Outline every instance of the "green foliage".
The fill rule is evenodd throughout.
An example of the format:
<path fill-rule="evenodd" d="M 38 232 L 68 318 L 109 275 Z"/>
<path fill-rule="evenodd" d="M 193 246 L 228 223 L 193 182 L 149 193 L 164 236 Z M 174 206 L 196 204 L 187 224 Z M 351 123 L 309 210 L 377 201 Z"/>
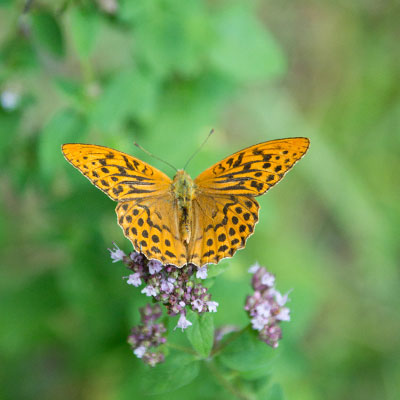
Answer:
<path fill-rule="evenodd" d="M 187 385 L 195 379 L 199 372 L 199 364 L 194 357 L 186 354 L 171 354 L 166 362 L 153 369 L 144 371 L 142 373 L 143 375 L 139 377 L 138 382 L 140 382 L 141 389 L 146 393 L 150 395 L 161 394 L 171 392 L 176 390 L 183 386 Z"/>
<path fill-rule="evenodd" d="M 191 328 L 186 330 L 187 336 L 194 349 L 203 359 L 208 357 L 213 346 L 214 338 L 214 330 L 213 315 L 210 313 L 206 313 L 200 316 L 196 313 L 190 312 L 188 318 L 193 324 Z"/>
<path fill-rule="evenodd" d="M 398 180 L 400 101 L 398 78 L 398 7 L 388 2 L 299 2 L 143 0 L 115 0 L 116 9 L 106 8 L 104 1 L 34 1 L 23 15 L 27 1 L 0 0 L 0 222 L 1 259 L 0 278 L 0 362 L 0 399 L 144 398 L 150 394 L 152 399 L 286 399 L 398 399 L 400 391 L 399 342 L 399 308 L 398 243 L 400 219 Z M 126 342 L 130 327 L 138 322 L 138 310 L 148 299 L 121 279 L 129 273 L 109 259 L 108 248 L 114 240 L 127 252 L 132 248 L 116 223 L 113 202 L 92 186 L 62 158 L 61 145 L 66 142 L 83 142 L 115 147 L 167 171 L 164 165 L 139 152 L 133 145 L 136 140 L 152 152 L 181 168 L 213 127 L 217 131 L 188 167 L 192 177 L 228 154 L 255 143 L 287 136 L 310 136 L 311 150 L 282 183 L 261 199 L 260 221 L 245 247 L 232 258 L 210 268 L 206 285 L 219 305 L 217 313 L 199 318 L 194 314 L 187 316 L 193 324 L 185 333 L 173 329 L 177 321 L 170 321 L 165 363 L 153 369 L 145 368 L 131 353 Z M 257 260 L 276 274 L 279 290 L 291 291 L 291 322 L 283 325 L 283 337 L 279 349 L 271 350 L 250 329 L 228 335 L 213 349 L 213 330 L 226 324 L 244 327 L 249 323 L 242 306 L 250 289 L 247 268 Z"/>
<path fill-rule="evenodd" d="M 249 327 L 234 340 L 227 345 L 219 356 L 219 360 L 227 367 L 240 372 L 258 371 L 262 369 L 264 374 L 269 373 L 273 364 L 273 360 L 276 356 L 276 350 L 269 347 L 264 343 L 257 339 L 257 333 Z"/>
<path fill-rule="evenodd" d="M 49 12 L 44 11 L 42 12 L 36 12 L 32 14 L 32 31 L 33 37 L 43 49 L 47 51 L 52 55 L 58 57 L 64 56 L 65 52 L 65 46 L 61 28 L 59 23 L 57 19 Z"/>

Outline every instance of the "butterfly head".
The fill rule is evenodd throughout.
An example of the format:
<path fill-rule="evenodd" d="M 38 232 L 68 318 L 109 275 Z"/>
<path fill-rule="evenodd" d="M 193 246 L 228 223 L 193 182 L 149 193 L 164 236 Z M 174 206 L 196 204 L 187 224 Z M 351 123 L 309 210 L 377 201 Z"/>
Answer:
<path fill-rule="evenodd" d="M 194 190 L 194 182 L 190 176 L 184 169 L 178 170 L 178 171 L 173 180 L 172 186 L 175 193 L 178 199 L 180 198 L 184 199 L 188 201 L 192 199 Z"/>

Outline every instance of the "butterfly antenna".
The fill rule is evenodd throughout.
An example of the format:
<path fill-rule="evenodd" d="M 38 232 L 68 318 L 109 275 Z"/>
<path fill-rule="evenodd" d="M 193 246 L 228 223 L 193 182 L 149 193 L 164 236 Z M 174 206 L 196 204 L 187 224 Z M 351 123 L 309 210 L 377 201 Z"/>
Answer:
<path fill-rule="evenodd" d="M 156 156 L 145 149 L 137 143 L 135 141 L 134 145 L 144 152 L 150 156 L 162 162 L 170 167 L 175 170 L 176 173 L 178 171 L 176 167 L 173 166 L 173 165 L 166 161 Z"/>
<path fill-rule="evenodd" d="M 214 129 L 211 129 L 211 130 L 208 135 L 204 141 L 199 147 L 191 156 L 186 163 L 183 169 L 185 170 L 190 161 L 194 158 L 197 154 L 204 146 L 208 140 L 210 136 L 214 133 Z"/>

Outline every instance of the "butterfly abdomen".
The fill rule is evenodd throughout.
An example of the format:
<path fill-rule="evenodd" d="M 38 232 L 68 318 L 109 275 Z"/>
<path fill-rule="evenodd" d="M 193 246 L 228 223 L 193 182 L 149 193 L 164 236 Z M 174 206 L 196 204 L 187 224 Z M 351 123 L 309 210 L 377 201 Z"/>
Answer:
<path fill-rule="evenodd" d="M 182 241 L 187 245 L 189 244 L 191 236 L 192 214 L 192 200 L 193 202 L 195 188 L 194 187 L 194 183 L 190 176 L 183 170 L 179 170 L 175 176 L 172 184 L 172 188 L 176 201 L 178 212 L 178 217 L 179 231 Z"/>

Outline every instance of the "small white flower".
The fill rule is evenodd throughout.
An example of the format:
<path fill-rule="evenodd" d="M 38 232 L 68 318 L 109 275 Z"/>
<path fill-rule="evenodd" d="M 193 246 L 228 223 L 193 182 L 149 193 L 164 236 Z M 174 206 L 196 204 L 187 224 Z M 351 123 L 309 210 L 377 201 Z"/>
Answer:
<path fill-rule="evenodd" d="M 250 267 L 248 270 L 249 273 L 253 274 L 257 272 L 260 267 L 259 263 L 257 262 L 251 266 Z"/>
<path fill-rule="evenodd" d="M 205 265 L 197 270 L 196 274 L 196 278 L 201 279 L 206 279 L 208 275 L 207 270 L 207 265 Z"/>
<path fill-rule="evenodd" d="M 219 303 L 214 301 L 210 301 L 206 302 L 209 312 L 217 312 L 217 308 L 219 305 Z"/>
<path fill-rule="evenodd" d="M 182 331 L 188 327 L 192 325 L 192 323 L 188 320 L 187 320 L 185 315 L 183 312 L 180 317 L 177 326 L 173 329 L 175 330 L 177 328 L 181 328 L 182 330 Z"/>
<path fill-rule="evenodd" d="M 266 273 L 261 277 L 261 283 L 266 286 L 271 287 L 274 285 L 275 281 L 275 276 L 272 274 L 268 272 L 264 272 Z"/>
<path fill-rule="evenodd" d="M 142 257 L 143 257 L 140 253 L 133 251 L 130 255 L 131 260 L 135 262 L 136 263 L 141 263 L 143 259 Z"/>
<path fill-rule="evenodd" d="M 202 312 L 204 306 L 204 302 L 203 301 L 199 299 L 195 299 L 191 304 L 192 304 L 192 309 L 195 310 L 199 310 L 197 311 Z"/>
<path fill-rule="evenodd" d="M 256 310 L 257 314 L 265 318 L 266 318 L 270 317 L 271 313 L 270 305 L 266 302 L 264 302 L 256 306 Z"/>
<path fill-rule="evenodd" d="M 261 316 L 262 315 L 257 315 L 257 316 L 251 319 L 251 321 L 253 329 L 260 331 L 261 331 L 268 322 L 268 319 Z"/>
<path fill-rule="evenodd" d="M 20 98 L 19 94 L 13 91 L 9 90 L 5 90 L 1 93 L 0 98 L 0 102 L 3 109 L 11 111 L 15 109 L 17 106 L 19 102 Z"/>
<path fill-rule="evenodd" d="M 136 287 L 140 286 L 142 283 L 140 276 L 141 276 L 139 272 L 137 272 L 133 274 L 130 274 L 128 278 L 127 283 L 128 284 L 132 285 Z"/>
<path fill-rule="evenodd" d="M 284 306 L 288 300 L 288 296 L 290 292 L 289 292 L 284 295 L 282 295 L 279 291 L 275 290 L 274 289 L 273 295 L 274 293 L 275 299 L 277 303 L 280 307 Z"/>
<path fill-rule="evenodd" d="M 289 316 L 290 311 L 289 308 L 285 307 L 281 308 L 279 313 L 276 315 L 276 319 L 282 321 L 290 321 L 290 314 Z"/>
<path fill-rule="evenodd" d="M 170 277 L 166 280 L 162 280 L 161 285 L 161 290 L 166 293 L 170 293 L 173 291 L 174 287 L 173 283 L 176 281 L 175 279 Z"/>
<path fill-rule="evenodd" d="M 114 263 L 120 261 L 122 261 L 125 254 L 122 250 L 120 250 L 118 246 L 114 243 L 114 247 L 116 248 L 109 249 L 113 264 Z"/>
<path fill-rule="evenodd" d="M 181 307 L 185 307 L 186 305 L 187 304 L 183 301 L 180 301 L 179 304 Z"/>
<path fill-rule="evenodd" d="M 150 260 L 148 264 L 150 274 L 153 275 L 156 273 L 160 272 L 162 269 L 162 264 L 160 261 L 156 260 L 152 259 L 154 260 Z"/>
<path fill-rule="evenodd" d="M 146 347 L 144 346 L 140 346 L 138 347 L 133 351 L 135 355 L 139 358 L 142 358 L 146 351 Z"/>
<path fill-rule="evenodd" d="M 152 296 L 156 296 L 157 294 L 156 290 L 155 289 L 152 285 L 149 285 L 142 289 L 141 293 L 147 294 L 145 295 L 149 297 Z"/>

